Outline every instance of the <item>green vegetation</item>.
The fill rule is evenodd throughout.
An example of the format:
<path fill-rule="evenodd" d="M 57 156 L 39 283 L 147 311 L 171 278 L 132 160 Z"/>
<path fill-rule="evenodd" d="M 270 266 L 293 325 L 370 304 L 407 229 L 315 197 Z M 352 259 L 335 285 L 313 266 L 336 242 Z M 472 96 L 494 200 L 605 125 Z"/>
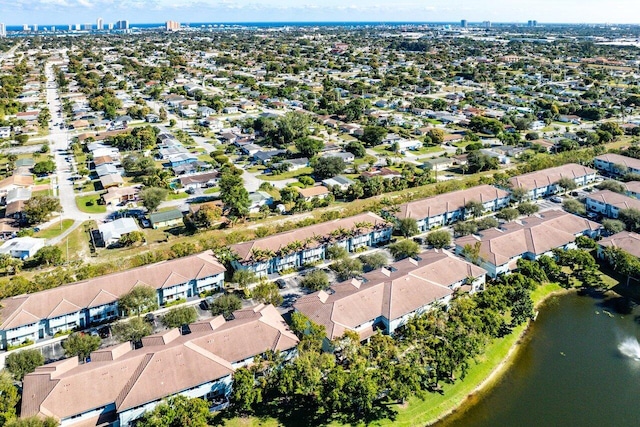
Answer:
<path fill-rule="evenodd" d="M 93 195 L 76 196 L 76 204 L 79 210 L 83 212 L 92 214 L 95 213 L 106 213 L 106 207 L 102 202 L 100 195 L 92 194 Z"/>
<path fill-rule="evenodd" d="M 68 229 L 74 224 L 74 220 L 70 219 L 65 219 L 59 224 L 55 224 L 34 234 L 34 237 L 42 238 L 46 239 L 50 239 L 58 236 L 64 232 Z"/>

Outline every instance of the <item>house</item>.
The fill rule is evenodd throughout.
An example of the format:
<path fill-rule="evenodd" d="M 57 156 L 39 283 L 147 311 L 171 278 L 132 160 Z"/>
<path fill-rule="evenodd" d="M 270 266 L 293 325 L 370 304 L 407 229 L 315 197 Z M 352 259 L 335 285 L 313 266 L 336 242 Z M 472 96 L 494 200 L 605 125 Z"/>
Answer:
<path fill-rule="evenodd" d="M 532 148 L 538 146 L 543 147 L 547 152 L 551 152 L 555 150 L 556 145 L 555 142 L 551 141 L 547 139 L 536 139 L 531 141 L 530 140 L 527 144 L 527 145 Z"/>
<path fill-rule="evenodd" d="M 480 149 L 479 152 L 491 158 L 496 158 L 500 164 L 510 164 L 510 160 L 507 154 L 497 151 L 492 148 L 490 149 Z"/>
<path fill-rule="evenodd" d="M 253 156 L 258 153 L 262 151 L 262 147 L 256 144 L 250 143 L 248 144 L 241 145 L 241 149 L 242 153 L 247 154 L 245 155 Z"/>
<path fill-rule="evenodd" d="M 96 175 L 99 177 L 112 174 L 119 174 L 118 168 L 114 165 L 111 163 L 102 163 L 104 164 L 96 165 L 95 170 Z M 103 158 L 107 156 L 105 156 L 101 156 L 97 158 Z"/>
<path fill-rule="evenodd" d="M 361 175 L 363 178 L 367 179 L 379 176 L 385 179 L 401 178 L 402 174 L 386 167 L 378 167 L 371 170 L 362 172 Z"/>
<path fill-rule="evenodd" d="M 169 163 L 170 167 L 175 167 L 190 163 L 194 163 L 198 161 L 198 157 L 188 152 L 184 152 L 171 156 L 169 159 Z"/>
<path fill-rule="evenodd" d="M 249 212 L 252 213 L 258 213 L 261 207 L 265 205 L 270 206 L 273 204 L 273 198 L 270 194 L 263 191 L 257 191 L 249 194 L 250 203 Z"/>
<path fill-rule="evenodd" d="M 0 254 L 7 254 L 12 257 L 24 260 L 31 257 L 36 254 L 39 250 L 45 246 L 45 239 L 29 237 L 17 237 L 5 242 L 0 248 Z"/>
<path fill-rule="evenodd" d="M 445 251 L 431 250 L 420 254 L 416 257 L 402 260 L 386 267 L 363 274 L 361 278 L 353 279 L 332 285 L 329 291 L 321 291 L 300 297 L 294 305 L 294 309 L 325 328 L 326 342 L 341 337 L 347 331 L 357 332 L 361 340 L 368 339 L 379 330 L 385 334 L 393 334 L 396 329 L 404 324 L 412 317 L 428 310 L 435 304 L 447 304 L 456 291 L 465 290 L 474 292 L 484 288 L 486 271 Z"/>
<path fill-rule="evenodd" d="M 286 154 L 286 150 L 271 150 L 267 151 L 261 151 L 255 152 L 252 156 L 253 161 L 260 164 L 264 164 L 276 157 L 280 156 L 284 156 Z M 252 145 L 254 144 L 249 144 Z"/>
<path fill-rule="evenodd" d="M 96 167 L 104 165 L 114 165 L 115 167 L 114 161 L 112 157 L 107 155 L 108 156 L 102 156 L 96 157 L 92 160 L 95 166 Z"/>
<path fill-rule="evenodd" d="M 351 217 L 316 224 L 242 243 L 231 245 L 231 251 L 238 255 L 231 263 L 235 270 L 249 270 L 259 275 L 265 275 L 295 268 L 326 259 L 326 248 L 335 245 L 345 248 L 348 252 L 353 252 L 361 248 L 383 244 L 390 241 L 393 225 L 374 213 L 368 212 Z"/>
<path fill-rule="evenodd" d="M 209 107 L 205 106 L 201 106 L 196 109 L 198 117 L 208 117 L 216 113 L 217 112 L 213 109 Z"/>
<path fill-rule="evenodd" d="M 14 202 L 21 201 L 26 201 L 30 199 L 32 195 L 31 189 L 27 188 L 15 188 L 7 192 L 3 202 L 8 205 Z"/>
<path fill-rule="evenodd" d="M 304 168 L 309 166 L 309 159 L 305 157 L 300 158 L 288 159 L 273 164 L 273 167 L 278 167 L 284 163 L 288 164 L 288 171 L 296 171 Z"/>
<path fill-rule="evenodd" d="M 331 189 L 337 186 L 341 191 L 346 191 L 350 185 L 354 184 L 354 181 L 348 178 L 341 175 L 339 175 L 332 178 L 329 178 L 322 181 L 322 184 L 329 189 Z"/>
<path fill-rule="evenodd" d="M 256 356 L 262 356 L 268 351 L 282 354 L 286 358 L 292 357 L 298 341 L 276 309 L 270 305 L 260 305 L 234 312 L 234 319 L 226 321 L 222 316 L 189 324 L 189 334 L 181 334 L 180 329 L 172 329 L 142 338 L 141 347 L 133 350 L 129 342 L 91 352 L 90 363 L 80 364 L 77 357 L 58 361 L 38 368 L 24 378 L 25 396 L 22 401 L 21 416 L 54 416 L 63 426 L 80 427 L 105 425 L 130 426 L 147 411 L 150 411 L 164 399 L 178 394 L 193 398 L 202 398 L 209 402 L 212 411 L 226 407 L 232 388 L 232 375 L 239 368 L 251 364 Z"/>
<path fill-rule="evenodd" d="M 300 188 L 296 187 L 297 192 L 298 190 L 299 197 L 303 199 L 307 202 L 309 202 L 315 198 L 319 199 L 323 199 L 327 197 L 330 193 L 326 187 L 322 186 L 315 186 L 307 188 Z"/>
<path fill-rule="evenodd" d="M 345 162 L 343 163 L 349 164 L 353 163 L 355 161 L 355 157 L 352 153 L 346 152 L 332 152 L 330 153 L 323 153 L 320 157 L 326 158 L 329 157 L 335 157 L 340 158 Z"/>
<path fill-rule="evenodd" d="M 123 177 L 118 173 L 115 174 L 111 174 L 105 175 L 100 177 L 100 181 L 103 189 L 108 189 L 114 187 L 120 187 L 124 185 Z"/>
<path fill-rule="evenodd" d="M 610 247 L 617 248 L 623 250 L 636 258 L 640 258 L 640 234 L 626 231 L 621 232 L 598 241 L 598 247 L 597 256 L 601 259 L 605 259 L 605 248 Z"/>
<path fill-rule="evenodd" d="M 156 212 L 149 215 L 149 219 L 151 223 L 151 226 L 155 229 L 167 227 L 172 226 L 183 225 L 183 215 L 181 211 L 177 209 L 173 209 L 165 211 Z"/>
<path fill-rule="evenodd" d="M 26 214 L 24 212 L 25 204 L 25 200 L 16 200 L 6 205 L 5 212 L 4 214 L 6 218 L 9 218 L 17 220 L 22 223 L 26 218 Z"/>
<path fill-rule="evenodd" d="M 12 175 L 0 181 L 0 197 L 5 197 L 8 192 L 16 188 L 31 188 L 34 184 L 34 180 L 32 175 Z"/>
<path fill-rule="evenodd" d="M 120 218 L 114 221 L 105 223 L 98 226 L 98 228 L 105 246 L 109 246 L 117 243 L 121 237 L 135 231 L 139 231 L 139 229 L 134 218 L 128 217 L 124 218 Z"/>
<path fill-rule="evenodd" d="M 626 194 L 631 197 L 634 197 L 640 199 L 640 181 L 630 181 L 622 184 L 626 187 Z"/>
<path fill-rule="evenodd" d="M 22 158 L 16 160 L 15 163 L 16 168 L 32 168 L 35 164 L 35 160 L 32 158 Z"/>
<path fill-rule="evenodd" d="M 426 160 L 421 167 L 427 170 L 435 171 L 435 172 L 448 170 L 454 166 L 456 159 L 448 157 L 439 157 Z"/>
<path fill-rule="evenodd" d="M 101 196 L 105 204 L 105 205 L 114 206 L 122 204 L 128 202 L 137 200 L 137 195 L 139 191 L 139 188 L 133 187 L 117 187 L 113 186 L 108 188 L 107 187 L 107 192 L 102 194 Z"/>
<path fill-rule="evenodd" d="M 541 170 L 513 177 L 509 179 L 509 186 L 511 189 L 522 188 L 527 191 L 527 198 L 534 200 L 538 198 L 555 194 L 560 190 L 556 183 L 562 178 L 568 178 L 573 179 L 577 186 L 580 187 L 594 181 L 596 177 L 596 171 L 588 167 L 573 163 L 560 166 Z"/>
<path fill-rule="evenodd" d="M 5 240 L 13 238 L 19 230 L 18 224 L 15 223 L 12 218 L 0 218 L 0 240 Z"/>
<path fill-rule="evenodd" d="M 180 177 L 179 181 L 182 187 L 188 190 L 193 190 L 199 188 L 213 187 L 213 186 L 217 185 L 219 178 L 219 173 L 215 171 Z"/>
<path fill-rule="evenodd" d="M 587 210 L 593 212 L 597 212 L 609 218 L 617 219 L 618 218 L 620 210 L 627 209 L 635 209 L 640 210 L 640 200 L 626 195 L 607 190 L 603 190 L 588 194 L 585 199 Z"/>
<path fill-rule="evenodd" d="M 464 139 L 464 135 L 460 133 L 455 133 L 453 134 L 445 134 L 443 137 L 443 143 L 447 145 L 450 145 L 456 142 L 460 142 Z"/>
<path fill-rule="evenodd" d="M 532 260 L 538 259 L 541 255 L 553 255 L 552 250 L 558 248 L 568 249 L 575 248 L 575 238 L 582 235 L 596 237 L 602 225 L 557 209 L 543 213 L 520 220 L 503 224 L 501 228 L 496 228 L 485 230 L 475 235 L 464 236 L 455 240 L 456 253 L 479 265 L 487 271 L 490 277 L 494 278 L 501 274 L 508 273 L 517 268 L 517 260 L 521 258 Z"/>
<path fill-rule="evenodd" d="M 631 157 L 610 153 L 597 156 L 594 160 L 594 167 L 600 171 L 612 176 L 623 175 L 627 173 L 640 174 L 640 159 L 636 159 Z"/>
<path fill-rule="evenodd" d="M 11 127 L 9 126 L 0 126 L 0 139 L 6 139 L 10 138 L 11 134 Z"/>
<path fill-rule="evenodd" d="M 148 265 L 120 272 L 97 277 L 38 292 L 3 299 L 0 303 L 0 349 L 7 349 L 9 345 L 17 345 L 28 339 L 32 341 L 52 337 L 58 332 L 84 328 L 115 319 L 119 316 L 118 299 L 129 292 L 137 285 L 147 285 L 157 290 L 157 303 L 161 305 L 178 299 L 192 297 L 206 291 L 223 288 L 225 268 L 217 260 L 210 250 L 201 253 Z"/>
<path fill-rule="evenodd" d="M 395 216 L 398 220 L 410 218 L 416 220 L 419 228 L 422 232 L 426 231 L 434 227 L 448 225 L 467 218 L 468 214 L 465 206 L 470 202 L 481 202 L 485 211 L 495 212 L 509 205 L 510 195 L 507 191 L 488 185 L 481 185 L 472 188 L 446 193 L 400 205 L 399 209 Z"/>

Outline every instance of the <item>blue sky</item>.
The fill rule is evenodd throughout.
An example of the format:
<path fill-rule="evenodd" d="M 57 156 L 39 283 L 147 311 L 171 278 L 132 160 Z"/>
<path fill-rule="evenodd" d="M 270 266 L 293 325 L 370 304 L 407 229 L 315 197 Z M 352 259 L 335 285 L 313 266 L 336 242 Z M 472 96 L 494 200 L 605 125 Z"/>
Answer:
<path fill-rule="evenodd" d="M 126 19 L 134 23 L 162 22 L 168 20 L 184 22 L 354 21 L 458 21 L 465 18 L 472 23 L 487 20 L 497 22 L 525 22 L 531 18 L 543 22 L 608 23 L 639 23 L 640 7 L 638 0 L 402 0 L 0 0 L 0 21 L 10 25 L 30 25 L 95 23 L 98 17 L 102 17 L 105 23 Z"/>

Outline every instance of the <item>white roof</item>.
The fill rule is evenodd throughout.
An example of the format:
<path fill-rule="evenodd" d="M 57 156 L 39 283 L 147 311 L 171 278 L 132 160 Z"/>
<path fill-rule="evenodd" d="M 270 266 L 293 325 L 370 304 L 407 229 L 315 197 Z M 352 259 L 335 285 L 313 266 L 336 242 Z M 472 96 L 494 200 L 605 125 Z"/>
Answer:
<path fill-rule="evenodd" d="M 99 225 L 99 230 L 102 235 L 105 242 L 107 242 L 113 239 L 119 239 L 123 235 L 135 231 L 140 231 L 134 219 L 132 218 L 121 218 L 112 222 L 106 223 Z"/>
<path fill-rule="evenodd" d="M 41 238 L 25 237 L 18 237 L 9 240 L 4 243 L 0 248 L 0 254 L 6 254 L 12 251 L 31 251 L 35 247 L 40 248 L 44 246 L 45 240 Z"/>

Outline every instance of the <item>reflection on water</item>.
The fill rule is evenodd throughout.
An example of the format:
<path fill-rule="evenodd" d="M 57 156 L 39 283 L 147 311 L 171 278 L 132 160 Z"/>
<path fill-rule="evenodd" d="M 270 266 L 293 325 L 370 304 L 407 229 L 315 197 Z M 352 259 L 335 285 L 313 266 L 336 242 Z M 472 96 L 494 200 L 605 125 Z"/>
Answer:
<path fill-rule="evenodd" d="M 640 343 L 636 337 L 628 336 L 622 340 L 618 346 L 618 349 L 622 355 L 629 358 L 640 361 Z"/>

